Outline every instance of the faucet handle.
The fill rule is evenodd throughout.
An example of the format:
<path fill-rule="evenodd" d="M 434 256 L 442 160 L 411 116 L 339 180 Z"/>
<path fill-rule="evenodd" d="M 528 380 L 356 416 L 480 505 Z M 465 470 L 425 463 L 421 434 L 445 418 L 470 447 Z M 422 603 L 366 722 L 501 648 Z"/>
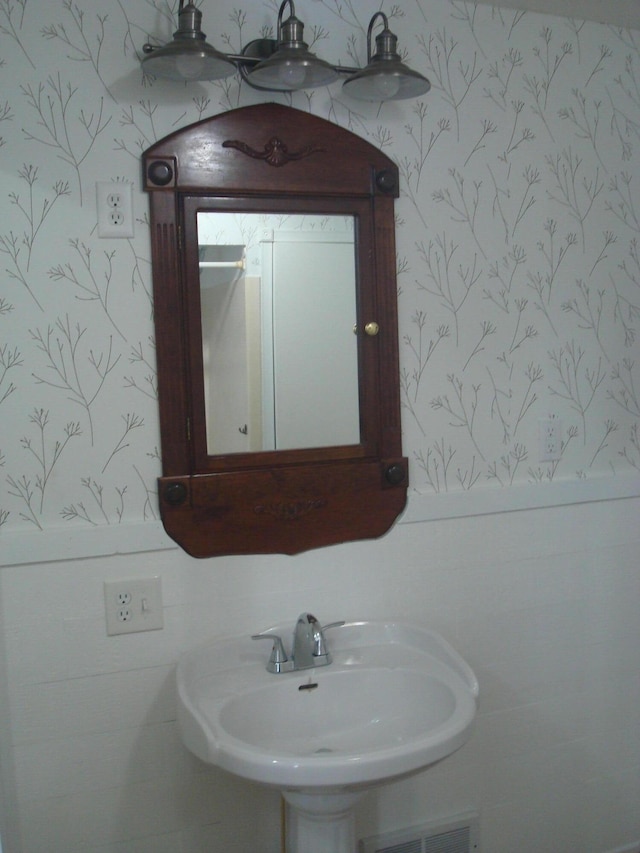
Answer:
<path fill-rule="evenodd" d="M 326 646 L 326 642 L 324 634 L 327 630 L 334 628 L 343 626 L 345 624 L 345 620 L 338 621 L 322 626 L 318 631 L 314 638 L 315 640 L 314 649 L 313 653 L 314 657 L 329 656 L 328 650 Z"/>
<path fill-rule="evenodd" d="M 282 672 L 291 667 L 291 663 L 288 659 L 285 651 L 282 638 L 278 635 L 266 632 L 250 636 L 252 640 L 269 640 L 273 642 L 270 657 L 266 667 L 269 672 L 276 673 Z"/>

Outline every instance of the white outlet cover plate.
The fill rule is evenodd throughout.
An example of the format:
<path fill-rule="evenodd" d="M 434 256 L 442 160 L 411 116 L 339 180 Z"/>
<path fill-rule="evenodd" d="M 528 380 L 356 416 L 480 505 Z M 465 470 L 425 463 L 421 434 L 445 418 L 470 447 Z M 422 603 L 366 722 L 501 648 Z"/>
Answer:
<path fill-rule="evenodd" d="M 102 238 L 130 238 L 134 236 L 133 204 L 133 185 L 127 182 L 117 181 L 98 181 L 96 185 L 97 216 L 98 236 Z M 120 202 L 119 211 L 122 215 L 122 224 L 114 224 L 109 217 L 113 207 L 112 197 L 117 196 Z"/>
<path fill-rule="evenodd" d="M 143 579 L 125 579 L 117 581 L 104 581 L 104 591 L 107 635 L 114 635 L 162 629 L 164 625 L 161 583 L 161 578 L 157 576 Z"/>

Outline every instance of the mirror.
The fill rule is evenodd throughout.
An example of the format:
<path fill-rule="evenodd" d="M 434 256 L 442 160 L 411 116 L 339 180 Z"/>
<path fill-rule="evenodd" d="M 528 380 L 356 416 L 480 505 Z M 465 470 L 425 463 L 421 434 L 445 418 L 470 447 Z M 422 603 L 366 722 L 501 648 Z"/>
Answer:
<path fill-rule="evenodd" d="M 239 452 L 355 444 L 360 440 L 356 324 L 355 273 L 355 224 L 352 217 L 305 215 L 245 214 L 199 211 L 197 217 L 207 451 L 210 455 Z"/>
<path fill-rule="evenodd" d="M 276 104 L 263 104 L 222 113 L 180 130 L 152 146 L 143 154 L 144 186 L 150 198 L 153 281 L 163 473 L 159 480 L 159 502 L 165 530 L 194 557 L 249 553 L 289 553 L 384 534 L 402 510 L 406 501 L 407 463 L 401 452 L 393 199 L 397 197 L 398 169 L 383 153 L 354 134 L 316 116 Z"/>

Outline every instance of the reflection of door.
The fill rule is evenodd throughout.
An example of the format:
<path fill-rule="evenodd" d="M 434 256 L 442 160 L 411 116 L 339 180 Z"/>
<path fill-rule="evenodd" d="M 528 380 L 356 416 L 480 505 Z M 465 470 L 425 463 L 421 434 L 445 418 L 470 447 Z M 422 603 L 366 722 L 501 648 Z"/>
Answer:
<path fill-rule="evenodd" d="M 247 436 L 240 431 L 248 421 L 246 329 L 244 287 L 244 277 L 221 283 L 214 280 L 209 270 L 201 269 L 201 311 L 203 331 L 203 360 L 205 380 L 205 405 L 208 433 L 207 437 L 208 453 L 248 451 Z M 223 446 L 220 438 L 225 436 Z M 215 372 L 210 368 L 215 364 Z M 210 381 L 215 374 L 215 381 Z"/>
<path fill-rule="evenodd" d="M 209 454 L 242 452 L 262 449 L 261 422 L 260 339 L 259 292 L 260 279 L 236 271 L 233 278 L 226 280 L 205 267 L 200 269 L 205 410 L 207 429 L 207 448 Z"/>
<path fill-rule="evenodd" d="M 353 329 L 356 322 L 355 281 L 355 258 L 353 235 L 331 232 L 314 233 L 276 232 L 272 244 L 271 283 L 264 288 L 272 291 L 273 302 L 271 327 L 273 354 L 273 403 L 274 445 L 276 449 L 354 444 L 360 441 L 357 348 L 357 339 Z M 269 268 L 266 264 L 263 272 L 266 279 Z M 263 343 L 270 337 L 268 332 L 263 337 Z"/>

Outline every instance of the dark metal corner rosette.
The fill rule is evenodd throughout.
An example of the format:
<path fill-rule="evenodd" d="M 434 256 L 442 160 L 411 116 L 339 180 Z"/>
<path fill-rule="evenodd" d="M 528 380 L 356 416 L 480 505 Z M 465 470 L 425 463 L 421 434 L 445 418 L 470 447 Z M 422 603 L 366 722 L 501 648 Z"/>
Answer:
<path fill-rule="evenodd" d="M 406 479 L 406 471 L 404 465 L 399 462 L 393 462 L 387 466 L 384 472 L 384 476 L 387 483 L 392 486 L 402 485 Z"/>
<path fill-rule="evenodd" d="M 297 161 L 318 153 L 322 153 L 325 149 L 312 145 L 307 146 L 297 152 L 290 152 L 287 145 L 278 137 L 274 136 L 265 144 L 262 151 L 258 151 L 240 140 L 227 140 L 222 143 L 222 147 L 236 149 L 250 158 L 261 160 L 274 167 L 281 167 L 293 161 Z"/>
<path fill-rule="evenodd" d="M 184 504 L 188 496 L 188 491 L 186 485 L 180 482 L 173 482 L 165 485 L 162 495 L 164 502 L 169 505 L 176 507 Z"/>
<path fill-rule="evenodd" d="M 175 186 L 176 180 L 176 164 L 173 158 L 164 158 L 160 159 L 154 159 L 149 162 L 146 167 L 146 180 L 148 184 L 158 188 L 171 188 Z"/>
<path fill-rule="evenodd" d="M 386 195 L 392 194 L 396 192 L 398 186 L 397 175 L 392 171 L 388 169 L 385 169 L 375 172 L 375 184 L 378 191 Z"/>

